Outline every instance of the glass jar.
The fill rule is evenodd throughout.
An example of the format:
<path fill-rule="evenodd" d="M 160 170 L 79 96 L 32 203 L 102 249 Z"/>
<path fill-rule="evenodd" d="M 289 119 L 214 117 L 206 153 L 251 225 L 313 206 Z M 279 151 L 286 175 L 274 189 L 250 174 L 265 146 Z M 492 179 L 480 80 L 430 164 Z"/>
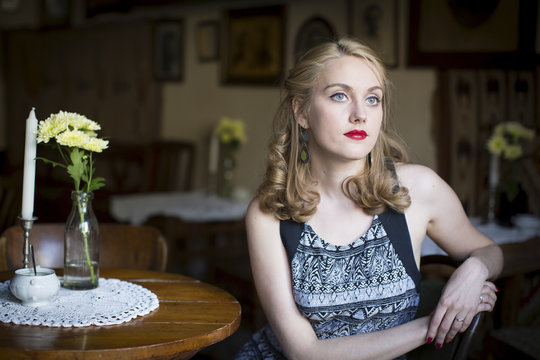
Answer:
<path fill-rule="evenodd" d="M 64 268 L 63 285 L 65 288 L 72 289 L 84 290 L 96 288 L 99 282 L 99 227 L 98 222 L 92 208 L 93 193 L 79 192 L 73 191 L 71 195 L 72 203 L 72 209 L 70 214 L 67 219 L 64 237 Z"/>

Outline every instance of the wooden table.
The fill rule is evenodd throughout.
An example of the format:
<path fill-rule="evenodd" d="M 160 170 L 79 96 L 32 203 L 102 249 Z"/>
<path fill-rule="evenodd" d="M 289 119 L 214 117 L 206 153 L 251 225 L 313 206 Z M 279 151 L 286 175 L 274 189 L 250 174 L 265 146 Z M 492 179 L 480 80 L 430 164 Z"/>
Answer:
<path fill-rule="evenodd" d="M 100 269 L 100 276 L 106 278 L 117 278 L 138 284 L 155 293 L 160 301 L 160 307 L 149 314 L 119 325 L 99 326 L 92 326 L 80 328 L 63 328 L 39 326 L 31 326 L 0 323 L 0 358 L 5 359 L 169 359 L 189 359 L 203 348 L 220 341 L 231 335 L 239 328 L 241 309 L 239 302 L 230 294 L 219 288 L 192 278 L 176 274 L 150 271 L 115 269 Z M 13 272 L 0 272 L 0 282 L 12 279 Z"/>

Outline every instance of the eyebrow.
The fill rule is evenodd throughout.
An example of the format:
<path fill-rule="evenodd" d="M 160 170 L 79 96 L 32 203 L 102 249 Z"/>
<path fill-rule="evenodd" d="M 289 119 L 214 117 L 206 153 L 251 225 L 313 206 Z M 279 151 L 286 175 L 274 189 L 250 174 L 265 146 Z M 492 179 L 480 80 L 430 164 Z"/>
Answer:
<path fill-rule="evenodd" d="M 327 90 L 328 88 L 335 87 L 341 87 L 345 88 L 349 90 L 352 89 L 351 86 L 348 85 L 343 83 L 332 83 L 327 85 L 326 85 L 323 90 Z M 381 86 L 377 85 L 376 85 L 367 89 L 369 93 L 370 92 L 376 90 L 381 90 L 379 91 L 384 92 Z"/>

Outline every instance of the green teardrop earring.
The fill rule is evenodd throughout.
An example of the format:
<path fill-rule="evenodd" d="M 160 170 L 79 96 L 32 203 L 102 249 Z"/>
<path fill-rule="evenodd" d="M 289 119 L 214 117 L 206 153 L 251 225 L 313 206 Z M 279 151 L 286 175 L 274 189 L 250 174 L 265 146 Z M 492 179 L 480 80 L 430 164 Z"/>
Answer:
<path fill-rule="evenodd" d="M 307 144 L 308 137 L 306 129 L 301 127 L 300 132 L 301 149 L 300 152 L 299 156 L 302 163 L 307 164 L 309 161 L 309 154 Z"/>

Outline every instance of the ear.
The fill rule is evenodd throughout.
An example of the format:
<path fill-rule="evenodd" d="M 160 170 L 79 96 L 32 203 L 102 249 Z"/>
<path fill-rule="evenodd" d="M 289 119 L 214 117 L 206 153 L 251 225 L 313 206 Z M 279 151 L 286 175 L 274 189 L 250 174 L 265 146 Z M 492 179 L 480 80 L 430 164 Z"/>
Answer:
<path fill-rule="evenodd" d="M 305 129 L 309 128 L 309 124 L 306 117 L 304 113 L 305 112 L 301 110 L 300 102 L 295 96 L 292 101 L 292 106 L 296 122 Z"/>

